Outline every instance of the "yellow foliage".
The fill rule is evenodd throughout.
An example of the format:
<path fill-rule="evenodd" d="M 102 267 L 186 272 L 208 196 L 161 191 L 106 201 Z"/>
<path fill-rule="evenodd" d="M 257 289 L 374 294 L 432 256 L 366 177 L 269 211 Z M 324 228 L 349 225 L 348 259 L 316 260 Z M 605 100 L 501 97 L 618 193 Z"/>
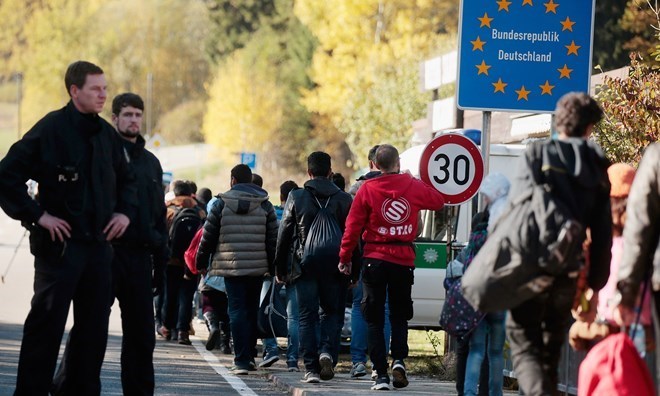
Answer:
<path fill-rule="evenodd" d="M 230 152 L 247 151 L 260 153 L 261 149 L 268 141 L 276 138 L 274 135 L 283 120 L 282 95 L 279 88 L 263 68 L 249 62 L 243 55 L 243 51 L 239 50 L 234 52 L 219 68 L 208 91 L 209 98 L 203 124 L 203 133 L 207 142 Z"/>
<path fill-rule="evenodd" d="M 453 45 L 456 29 L 458 7 L 453 0 L 301 0 L 296 2 L 295 12 L 321 42 L 314 57 L 310 74 L 317 86 L 312 90 L 305 92 L 304 103 L 309 110 L 326 115 L 338 126 L 341 121 L 341 114 L 349 100 L 356 93 L 377 82 L 373 80 L 375 71 L 385 66 L 395 66 L 403 60 L 414 59 L 420 61 L 429 56 L 441 53 Z"/>

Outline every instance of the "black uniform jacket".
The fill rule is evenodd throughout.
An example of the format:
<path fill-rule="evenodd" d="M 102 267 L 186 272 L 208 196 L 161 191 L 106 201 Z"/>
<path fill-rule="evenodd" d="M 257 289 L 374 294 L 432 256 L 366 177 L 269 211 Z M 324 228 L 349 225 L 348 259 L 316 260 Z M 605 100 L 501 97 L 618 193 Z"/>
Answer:
<path fill-rule="evenodd" d="M 124 152 L 130 166 L 133 170 L 138 183 L 138 201 L 137 214 L 121 238 L 113 241 L 113 245 L 143 248 L 150 250 L 154 256 L 154 263 L 157 268 L 166 264 L 168 253 L 167 243 L 168 235 L 166 220 L 166 211 L 162 178 L 163 172 L 160 162 L 155 155 L 145 148 L 145 139 L 139 135 L 135 143 L 122 139 Z"/>
<path fill-rule="evenodd" d="M 114 212 L 123 213 L 133 220 L 137 206 L 137 186 L 134 174 L 128 166 L 122 147 L 121 140 L 112 126 L 97 115 L 80 113 L 70 101 L 64 108 L 49 113 L 27 132 L 22 139 L 15 143 L 0 163 L 0 206 L 11 217 L 26 223 L 35 224 L 45 211 L 68 222 L 72 228 L 72 238 L 82 240 L 104 240 L 103 230 Z M 29 197 L 25 183 L 29 178 L 39 182 L 39 195 L 38 202 Z"/>

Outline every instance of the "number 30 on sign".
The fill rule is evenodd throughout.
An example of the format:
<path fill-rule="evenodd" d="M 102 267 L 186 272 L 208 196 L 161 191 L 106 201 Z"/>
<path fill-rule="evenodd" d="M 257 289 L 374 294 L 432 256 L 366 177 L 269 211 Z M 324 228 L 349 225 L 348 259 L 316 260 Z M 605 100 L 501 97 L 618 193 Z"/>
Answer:
<path fill-rule="evenodd" d="M 459 205 L 471 199 L 478 191 L 483 178 L 484 166 L 480 150 L 476 144 L 463 135 L 456 133 L 447 133 L 438 136 L 428 143 L 421 156 L 419 173 L 422 180 L 436 189 L 444 196 L 446 205 Z"/>

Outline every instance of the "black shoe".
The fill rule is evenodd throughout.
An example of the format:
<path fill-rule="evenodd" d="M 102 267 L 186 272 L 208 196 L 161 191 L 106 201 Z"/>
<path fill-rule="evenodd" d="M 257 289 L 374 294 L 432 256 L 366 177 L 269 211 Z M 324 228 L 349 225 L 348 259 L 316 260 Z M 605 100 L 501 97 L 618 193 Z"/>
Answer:
<path fill-rule="evenodd" d="M 320 373 L 320 379 L 324 381 L 330 380 L 334 377 L 333 362 L 332 357 L 327 353 L 321 353 L 319 360 L 320 368 L 321 366 Z"/>
<path fill-rule="evenodd" d="M 392 364 L 392 368 L 393 386 L 396 388 L 403 388 L 408 386 L 409 382 L 407 378 L 406 373 L 405 365 L 403 360 L 395 360 Z"/>
<path fill-rule="evenodd" d="M 179 331 L 178 334 L 178 343 L 184 345 L 192 345 L 192 343 L 190 339 L 189 338 L 189 332 L 187 331 Z"/>
<path fill-rule="evenodd" d="M 382 375 L 378 375 L 373 386 L 372 385 L 371 390 L 390 390 L 390 380 L 389 375 L 386 374 Z"/>
<path fill-rule="evenodd" d="M 220 337 L 220 332 L 219 328 L 215 327 L 217 328 L 210 330 L 209 336 L 208 336 L 205 347 L 206 347 L 206 350 L 210 351 L 214 349 L 218 343 L 218 341 Z"/>

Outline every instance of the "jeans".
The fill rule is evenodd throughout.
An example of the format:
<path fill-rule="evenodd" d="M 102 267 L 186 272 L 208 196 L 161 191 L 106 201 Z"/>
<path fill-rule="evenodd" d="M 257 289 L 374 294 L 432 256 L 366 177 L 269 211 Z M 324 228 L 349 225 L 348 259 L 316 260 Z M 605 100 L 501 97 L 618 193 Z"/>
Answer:
<path fill-rule="evenodd" d="M 299 312 L 299 331 L 301 355 L 307 372 L 319 373 L 320 367 L 318 360 L 320 353 L 329 353 L 333 360 L 333 366 L 337 363 L 338 359 L 341 331 L 343 325 L 345 301 L 347 288 L 347 279 L 338 273 L 330 275 L 321 275 L 310 272 L 304 272 L 296 282 L 296 288 Z M 317 325 L 320 329 L 320 337 L 317 333 Z M 319 315 L 319 306 L 322 311 Z"/>
<path fill-rule="evenodd" d="M 506 311 L 501 311 L 487 314 L 471 335 L 469 343 L 469 353 L 466 368 L 464 392 L 465 396 L 476 396 L 481 372 L 482 363 L 486 354 L 486 346 L 489 365 L 488 396 L 502 396 L 504 359 L 503 358 L 503 350 L 505 339 L 505 331 L 504 324 Z"/>
<path fill-rule="evenodd" d="M 166 291 L 165 298 L 163 302 L 163 324 L 168 330 L 189 331 L 193 308 L 192 307 L 193 299 L 198 283 L 197 277 L 190 279 L 184 279 L 184 268 L 178 266 L 168 265 L 166 271 Z"/>
<path fill-rule="evenodd" d="M 288 284 L 283 288 L 281 289 L 280 296 L 281 298 L 283 293 L 286 299 L 287 321 L 288 334 L 287 359 L 287 363 L 292 362 L 296 362 L 297 363 L 299 355 L 299 346 L 300 342 L 299 335 L 299 317 L 297 296 L 295 284 Z M 268 338 L 263 340 L 264 347 L 266 354 L 273 354 L 278 353 L 277 348 L 277 340 L 274 338 Z M 262 287 L 262 299 L 265 294 L 266 290 Z"/>
<path fill-rule="evenodd" d="M 552 395 L 557 392 L 558 374 L 558 366 L 561 349 L 565 339 L 571 316 L 570 312 L 576 291 L 576 280 L 565 277 L 557 277 L 548 291 L 523 303 L 510 311 L 506 319 L 506 330 L 510 345 L 512 360 L 519 383 L 520 388 L 526 395 Z"/>
<path fill-rule="evenodd" d="M 350 350 L 352 363 L 356 363 L 361 362 L 366 363 L 367 359 L 368 344 L 367 335 L 368 331 L 367 324 L 361 310 L 361 306 L 363 295 L 363 288 L 361 276 L 360 280 L 352 290 L 352 294 L 353 300 L 351 314 L 351 341 Z M 384 327 L 385 345 L 385 350 L 389 352 L 390 342 L 390 338 L 391 328 L 389 318 L 389 305 L 386 297 L 385 312 L 385 323 Z"/>
<path fill-rule="evenodd" d="M 470 349 L 470 333 L 464 337 L 455 337 L 457 346 L 456 351 L 456 388 L 458 396 L 464 396 L 464 389 L 468 356 Z M 485 354 L 480 371 L 479 390 L 478 396 L 488 396 L 488 388 L 489 368 L 488 355 Z M 487 340 L 485 345 L 488 345 Z"/>
<path fill-rule="evenodd" d="M 228 300 L 228 312 L 230 320 L 230 327 L 234 342 L 234 363 L 236 367 L 247 369 L 252 361 L 256 351 L 257 329 L 257 315 L 259 307 L 259 298 L 263 280 L 262 276 L 239 276 L 237 277 L 226 277 L 225 282 Z"/>
<path fill-rule="evenodd" d="M 404 360 L 408 355 L 409 349 L 407 344 L 408 334 L 408 321 L 413 317 L 413 303 L 411 297 L 411 291 L 414 280 L 414 268 L 376 259 L 365 258 L 362 270 L 364 293 L 362 301 L 362 310 L 368 325 L 368 341 L 370 358 L 378 374 L 383 375 L 387 373 L 387 358 L 384 331 L 386 294 L 389 298 L 391 331 L 391 355 L 394 360 Z"/>

